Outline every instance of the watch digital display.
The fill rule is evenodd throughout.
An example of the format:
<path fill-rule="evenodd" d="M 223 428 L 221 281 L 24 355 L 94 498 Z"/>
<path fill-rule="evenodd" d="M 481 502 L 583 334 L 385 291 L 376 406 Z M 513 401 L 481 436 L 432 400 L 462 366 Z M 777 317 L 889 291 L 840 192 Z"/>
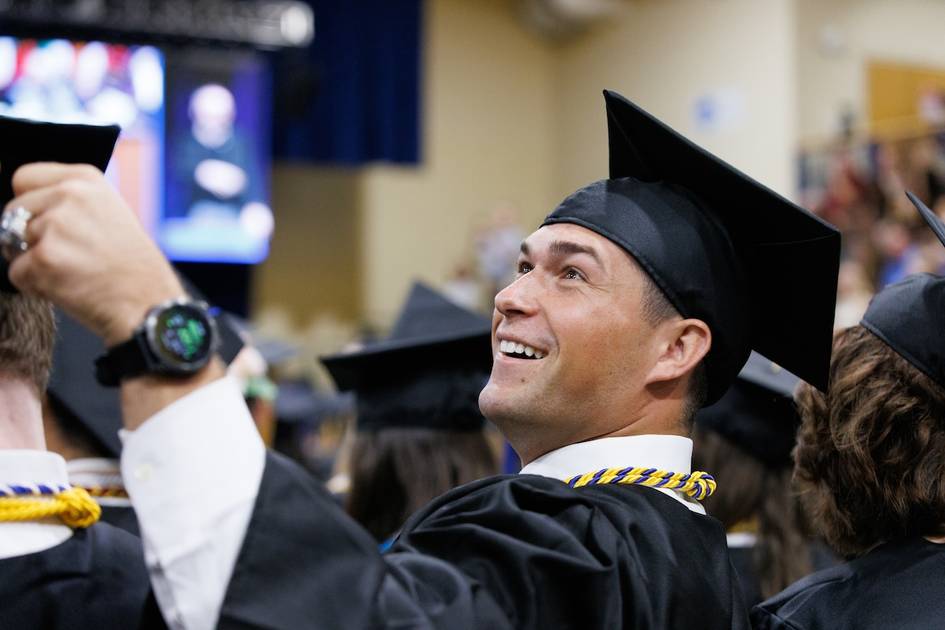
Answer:
<path fill-rule="evenodd" d="M 185 369 L 194 364 L 202 364 L 211 353 L 213 337 L 206 312 L 187 304 L 183 304 L 170 307 L 161 312 L 154 323 L 152 348 L 168 364 Z"/>

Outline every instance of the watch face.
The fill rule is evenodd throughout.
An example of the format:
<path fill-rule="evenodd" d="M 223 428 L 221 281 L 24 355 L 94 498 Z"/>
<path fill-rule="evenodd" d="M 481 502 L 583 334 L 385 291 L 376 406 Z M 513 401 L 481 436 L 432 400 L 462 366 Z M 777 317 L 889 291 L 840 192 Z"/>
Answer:
<path fill-rule="evenodd" d="M 211 354 L 214 336 L 207 313 L 200 308 L 191 304 L 175 304 L 163 310 L 158 314 L 150 331 L 152 348 L 166 365 L 178 369 L 187 370 L 204 365 Z"/>

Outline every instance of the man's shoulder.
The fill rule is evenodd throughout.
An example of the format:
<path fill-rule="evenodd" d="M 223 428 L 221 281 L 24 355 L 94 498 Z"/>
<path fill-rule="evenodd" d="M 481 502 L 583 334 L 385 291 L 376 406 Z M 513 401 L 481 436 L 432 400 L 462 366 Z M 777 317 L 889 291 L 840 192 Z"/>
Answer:
<path fill-rule="evenodd" d="M 848 564 L 841 564 L 809 575 L 791 585 L 781 592 L 769 598 L 756 606 L 752 612 L 753 623 L 760 623 L 762 619 L 776 620 L 786 628 L 807 627 L 805 620 L 817 606 L 819 602 L 832 600 L 837 590 L 842 590 L 852 577 L 852 573 Z"/>
<path fill-rule="evenodd" d="M 98 625 L 102 627 L 138 627 L 145 615 L 150 586 L 140 540 L 128 533 L 105 523 L 98 523 L 89 528 L 77 530 L 68 540 L 46 550 L 0 560 L 0 589 L 7 603 L 0 607 L 0 627 L 34 627 L 83 628 Z M 76 610 L 82 610 L 82 617 L 75 616 Z"/>
<path fill-rule="evenodd" d="M 100 521 L 90 527 L 77 529 L 67 539 L 56 545 L 43 550 L 2 559 L 0 565 L 24 562 L 34 562 L 40 558 L 44 558 L 46 562 L 58 564 L 57 559 L 76 565 L 90 566 L 89 562 L 113 562 L 126 564 L 139 558 L 142 569 L 144 566 L 142 544 L 139 538 L 117 527 Z"/>
<path fill-rule="evenodd" d="M 561 520 L 572 521 L 579 515 L 605 520 L 618 530 L 635 532 L 638 537 L 656 535 L 660 532 L 694 528 L 704 530 L 707 535 L 724 539 L 724 530 L 716 520 L 690 510 L 680 502 L 654 489 L 633 485 L 614 484 L 587 486 L 575 489 L 560 480 L 536 475 L 518 474 L 494 476 L 466 484 L 445 493 L 422 509 L 409 520 L 405 530 L 431 519 L 458 514 L 475 515 L 485 508 L 494 513 L 504 512 L 514 519 L 544 515 Z"/>
<path fill-rule="evenodd" d="M 736 603 L 723 530 L 716 520 L 692 512 L 676 500 L 648 487 L 626 486 L 572 488 L 562 481 L 533 475 L 497 476 L 468 484 L 447 493 L 410 518 L 391 550 L 390 561 L 396 564 L 414 562 L 417 554 L 442 560 L 483 584 L 492 584 L 490 591 L 507 611 L 522 607 L 521 597 L 510 597 L 507 592 L 571 592 L 576 601 L 595 602 L 593 607 L 613 605 L 628 615 L 625 627 L 741 627 L 741 605 Z M 580 587 L 574 583 L 576 574 L 581 576 Z M 590 620 L 590 609 L 580 613 Z"/>
<path fill-rule="evenodd" d="M 752 613 L 753 622 L 760 628 L 854 627 L 863 628 L 883 627 L 920 628 L 930 627 L 931 619 L 940 619 L 945 612 L 942 596 L 945 592 L 941 577 L 945 568 L 945 548 L 920 540 L 905 540 L 884 545 L 854 560 L 815 573 L 804 578 L 755 607 Z M 913 606 L 914 601 L 925 602 L 921 607 Z"/>
<path fill-rule="evenodd" d="M 135 536 L 107 523 L 99 522 L 88 528 L 76 530 L 71 537 L 56 546 L 40 551 L 0 561 L 0 571 L 13 570 L 19 571 L 22 564 L 46 573 L 53 580 L 60 576 L 72 576 L 85 575 L 92 579 L 113 583 L 123 589 L 146 585 L 148 580 L 141 540 Z"/>

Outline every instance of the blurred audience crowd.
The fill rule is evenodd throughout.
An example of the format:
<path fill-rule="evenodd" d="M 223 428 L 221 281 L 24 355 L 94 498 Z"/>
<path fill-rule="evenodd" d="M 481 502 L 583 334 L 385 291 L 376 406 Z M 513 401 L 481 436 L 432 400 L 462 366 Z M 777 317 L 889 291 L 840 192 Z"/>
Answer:
<path fill-rule="evenodd" d="M 945 133 L 940 132 L 886 140 L 866 141 L 842 140 L 829 147 L 804 151 L 800 158 L 801 203 L 840 229 L 843 235 L 843 255 L 839 279 L 836 329 L 844 328 L 858 323 L 874 293 L 912 273 L 945 271 L 945 253 L 910 204 L 903 191 L 912 190 L 941 217 L 945 217 Z"/>

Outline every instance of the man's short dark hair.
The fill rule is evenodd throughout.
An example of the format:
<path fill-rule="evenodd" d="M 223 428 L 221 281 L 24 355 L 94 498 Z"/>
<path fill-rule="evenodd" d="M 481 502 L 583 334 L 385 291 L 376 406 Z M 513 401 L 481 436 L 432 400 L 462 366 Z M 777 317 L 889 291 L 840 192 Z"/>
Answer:
<path fill-rule="evenodd" d="M 46 300 L 20 294 L 10 294 L 0 293 L 0 374 L 9 377 L 26 380 L 35 387 L 37 394 L 41 394 L 45 391 L 50 375 L 55 337 L 55 320 L 52 305 Z"/>
<path fill-rule="evenodd" d="M 677 310 L 648 274 L 647 274 L 638 266 L 644 279 L 641 307 L 645 321 L 650 325 L 655 327 L 668 320 L 682 316 Z M 695 415 L 704 404 L 707 396 L 707 382 L 704 365 L 701 360 L 691 374 L 689 391 L 684 411 L 683 420 L 687 428 L 691 428 L 691 424 Z"/>

